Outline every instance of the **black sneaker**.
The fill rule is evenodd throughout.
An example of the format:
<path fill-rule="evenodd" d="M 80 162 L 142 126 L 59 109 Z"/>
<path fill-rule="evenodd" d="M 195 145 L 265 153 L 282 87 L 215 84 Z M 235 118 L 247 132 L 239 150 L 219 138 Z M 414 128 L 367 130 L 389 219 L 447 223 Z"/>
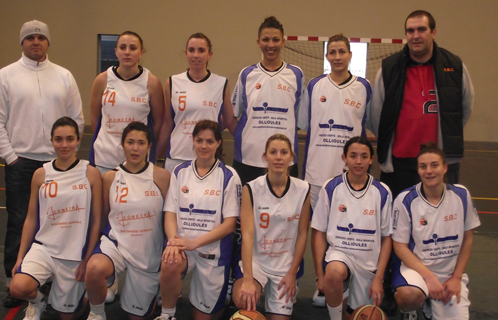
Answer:
<path fill-rule="evenodd" d="M 3 300 L 3 307 L 7 308 L 11 308 L 16 307 L 22 304 L 25 301 L 16 299 L 10 295 L 10 292 L 8 288 L 7 288 L 4 295 Z"/>

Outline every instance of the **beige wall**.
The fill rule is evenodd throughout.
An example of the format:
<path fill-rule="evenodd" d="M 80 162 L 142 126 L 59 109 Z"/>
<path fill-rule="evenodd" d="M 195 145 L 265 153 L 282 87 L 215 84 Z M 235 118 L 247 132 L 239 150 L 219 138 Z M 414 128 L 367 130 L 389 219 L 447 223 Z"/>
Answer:
<path fill-rule="evenodd" d="M 275 1 L 271 0 L 229 1 L 175 0 L 151 1 L 105 0 L 98 1 L 54 0 L 0 0 L 0 49 L 0 68 L 16 60 L 20 57 L 19 31 L 23 22 L 34 19 L 42 20 L 50 26 L 52 45 L 49 51 L 50 60 L 71 70 L 79 86 L 88 123 L 88 107 L 90 88 L 97 71 L 97 33 L 119 33 L 129 29 L 140 34 L 144 40 L 147 51 L 142 63 L 164 82 L 168 76 L 185 70 L 186 64 L 182 51 L 189 34 L 200 31 L 209 36 L 213 43 L 214 56 L 210 62 L 210 69 L 214 72 L 229 78 L 232 88 L 241 68 L 260 60 L 260 54 L 256 46 L 257 28 L 266 15 L 275 15 L 283 23 L 286 35 L 327 36 L 340 32 L 351 37 L 403 38 L 403 21 L 409 13 L 416 9 L 425 9 L 433 14 L 437 22 L 437 41 L 439 45 L 459 55 L 469 69 L 476 93 L 474 112 L 465 130 L 465 139 L 469 141 L 498 141 L 498 112 L 495 112 L 498 72 L 498 44 L 494 34 L 498 1 L 494 0 L 457 1 L 453 0 L 419 1 L 383 0 L 374 1 L 364 0 L 337 1 L 301 0 Z"/>

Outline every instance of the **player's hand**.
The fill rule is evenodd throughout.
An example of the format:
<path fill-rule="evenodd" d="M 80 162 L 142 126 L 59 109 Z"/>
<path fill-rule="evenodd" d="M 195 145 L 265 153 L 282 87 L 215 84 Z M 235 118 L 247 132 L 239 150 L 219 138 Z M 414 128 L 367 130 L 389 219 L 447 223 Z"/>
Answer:
<path fill-rule="evenodd" d="M 196 249 L 197 249 L 197 247 L 195 239 L 192 240 L 179 237 L 177 234 L 172 240 L 168 242 L 170 244 L 177 247 L 181 250 L 192 251 Z"/>
<path fill-rule="evenodd" d="M 169 241 L 163 253 L 162 257 L 162 261 L 169 264 L 181 262 L 181 259 L 186 259 L 185 252 L 181 251 L 179 247 L 170 245 Z"/>
<path fill-rule="evenodd" d="M 23 260 L 20 260 L 18 259 L 15 264 L 11 272 L 12 276 L 14 276 L 22 261 Z"/>
<path fill-rule="evenodd" d="M 382 279 L 380 279 L 374 278 L 370 286 L 369 293 L 369 299 L 373 299 L 373 302 L 374 306 L 379 306 L 382 301 L 383 297 L 384 290 L 383 289 Z"/>
<path fill-rule="evenodd" d="M 461 303 L 460 302 L 461 280 L 457 278 L 453 277 L 450 278 L 450 279 L 445 282 L 443 286 L 445 291 L 445 296 L 443 302 L 445 305 L 451 300 L 452 296 L 456 296 L 457 298 L 457 303 Z"/>
<path fill-rule="evenodd" d="M 79 264 L 75 274 L 75 277 L 76 281 L 83 282 L 84 282 L 85 278 L 86 269 L 87 261 L 84 260 Z"/>
<path fill-rule="evenodd" d="M 445 297 L 444 287 L 443 286 L 434 274 L 431 273 L 426 279 L 424 279 L 427 285 L 429 292 L 429 294 L 430 298 L 439 301 L 443 301 Z"/>
<path fill-rule="evenodd" d="M 249 279 L 243 278 L 243 280 L 240 291 L 240 298 L 239 300 L 244 308 L 249 311 L 253 310 L 256 311 L 256 307 L 260 297 L 260 293 L 258 289 L 254 283 L 254 279 Z"/>
<path fill-rule="evenodd" d="M 285 298 L 286 304 L 290 299 L 294 299 L 297 290 L 296 287 L 296 276 L 289 273 L 287 273 L 282 279 L 278 285 L 278 290 L 281 290 L 282 287 L 284 287 L 280 296 L 279 295 L 279 299 L 282 299 L 286 294 L 286 300 Z"/>

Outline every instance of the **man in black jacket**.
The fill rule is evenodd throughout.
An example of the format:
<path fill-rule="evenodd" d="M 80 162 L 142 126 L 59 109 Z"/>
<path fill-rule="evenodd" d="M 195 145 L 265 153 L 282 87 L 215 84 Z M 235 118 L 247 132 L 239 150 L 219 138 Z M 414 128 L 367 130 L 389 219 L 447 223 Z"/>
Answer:
<path fill-rule="evenodd" d="M 370 117 L 370 125 L 378 141 L 378 157 L 382 172 L 380 179 L 390 187 L 394 198 L 403 190 L 417 183 L 419 178 L 417 172 L 416 157 L 421 143 L 434 140 L 445 152 L 449 164 L 447 178 L 449 183 L 458 183 L 459 163 L 463 155 L 463 128 L 470 116 L 472 110 L 474 93 L 469 74 L 459 57 L 442 48 L 438 47 L 434 40 L 436 36 L 435 20 L 429 12 L 418 10 L 411 13 L 405 21 L 405 31 L 407 44 L 402 51 L 383 60 L 382 67 L 377 74 L 371 102 Z"/>

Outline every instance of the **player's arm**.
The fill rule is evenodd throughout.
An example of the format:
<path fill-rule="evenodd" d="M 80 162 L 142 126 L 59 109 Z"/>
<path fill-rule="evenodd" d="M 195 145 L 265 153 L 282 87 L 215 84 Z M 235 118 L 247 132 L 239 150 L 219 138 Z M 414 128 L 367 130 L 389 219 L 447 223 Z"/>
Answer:
<path fill-rule="evenodd" d="M 471 80 L 470 76 L 466 67 L 463 63 L 462 65 L 463 69 L 462 93 L 463 121 L 463 125 L 464 127 L 470 118 L 473 109 L 474 99 L 474 89 Z"/>
<path fill-rule="evenodd" d="M 153 131 L 155 140 L 157 142 L 161 127 L 164 115 L 165 102 L 164 98 L 164 94 L 160 80 L 155 76 L 153 74 L 149 73 L 147 88 L 148 90 L 150 99 L 149 103 L 151 110 L 153 125 Z"/>
<path fill-rule="evenodd" d="M 171 110 L 171 78 L 168 78 L 165 83 L 164 90 L 165 102 L 165 106 L 164 110 L 162 123 L 160 129 L 160 133 L 158 138 L 157 143 L 156 149 L 157 157 L 164 158 L 166 153 L 171 132 L 173 128 L 173 122 Z"/>
<path fill-rule="evenodd" d="M 9 108 L 8 95 L 3 85 L 0 85 L 0 157 L 4 159 L 7 165 L 11 165 L 15 163 L 18 157 L 11 145 L 10 139 L 6 128 L 9 117 Z"/>
<path fill-rule="evenodd" d="M 233 137 L 238 122 L 233 113 L 233 109 L 231 106 L 230 87 L 227 80 L 224 92 L 223 105 L 222 115 L 223 117 L 223 124 L 225 128 L 227 128 L 232 135 Z"/>
<path fill-rule="evenodd" d="M 379 126 L 383 105 L 385 98 L 385 91 L 382 74 L 382 69 L 379 69 L 376 76 L 375 83 L 374 87 L 372 91 L 372 96 L 369 107 L 366 109 L 368 122 L 366 124 L 366 128 L 370 129 L 377 138 L 379 131 Z"/>
<path fill-rule="evenodd" d="M 90 96 L 90 122 L 92 133 L 95 133 L 98 124 L 101 118 L 102 96 L 107 85 L 107 75 L 106 70 L 97 76 L 94 81 L 92 85 Z"/>
<path fill-rule="evenodd" d="M 69 85 L 68 89 L 65 110 L 66 108 L 66 115 L 75 121 L 78 125 L 80 137 L 83 135 L 84 125 L 84 117 L 82 103 L 80 93 L 76 81 L 73 76 L 73 75 L 69 73 Z"/>
<path fill-rule="evenodd" d="M 240 219 L 242 240 L 241 249 L 241 253 L 243 272 L 242 284 L 239 291 L 240 295 L 239 300 L 245 299 L 245 305 L 247 310 L 256 310 L 256 306 L 260 296 L 259 288 L 255 286 L 254 281 L 252 265 L 253 252 L 254 232 L 255 227 L 254 222 L 253 204 L 252 204 L 249 186 L 247 185 L 243 187 L 241 205 L 241 214 Z"/>
<path fill-rule="evenodd" d="M 110 210 L 110 200 L 109 196 L 110 192 L 110 188 L 112 184 L 116 174 L 116 171 L 112 170 L 105 173 L 102 179 L 102 202 L 101 225 L 101 230 L 107 225 L 108 221 L 108 217 Z"/>
<path fill-rule="evenodd" d="M 162 168 L 155 166 L 154 168 L 153 175 L 153 179 L 155 184 L 157 185 L 161 192 L 163 199 L 166 199 L 166 195 L 169 188 L 170 180 L 170 173 L 166 170 Z"/>
<path fill-rule="evenodd" d="M 453 295 L 457 295 L 457 302 L 460 303 L 461 280 L 466 266 L 470 258 L 473 242 L 473 229 L 465 231 L 461 247 L 453 273 L 450 279 L 445 282 L 444 286 L 446 293 L 445 299 L 443 301 L 445 304 L 448 303 Z"/>
<path fill-rule="evenodd" d="M 102 179 L 99 170 L 89 165 L 87 167 L 87 178 L 90 184 L 92 198 L 91 203 L 88 244 L 86 253 L 76 272 L 76 281 L 84 281 L 86 269 L 86 265 L 91 256 L 100 236 L 102 216 Z"/>
<path fill-rule="evenodd" d="M 375 306 L 379 306 L 382 300 L 383 294 L 384 293 L 383 286 L 383 279 L 385 271 L 389 262 L 390 257 L 392 249 L 392 240 L 390 236 L 381 236 L 381 246 L 377 270 L 369 290 L 369 298 L 373 298 L 373 302 Z"/>
<path fill-rule="evenodd" d="M 323 266 L 323 261 L 327 247 L 326 233 L 312 228 L 311 231 L 311 245 L 313 261 L 315 269 L 317 280 L 317 289 L 323 292 L 324 271 Z"/>
<path fill-rule="evenodd" d="M 37 214 L 38 210 L 39 190 L 41 186 L 44 182 L 45 176 L 45 171 L 43 167 L 36 170 L 33 176 L 31 184 L 31 190 L 29 203 L 27 215 L 23 226 L 21 240 L 17 260 L 13 269 L 12 270 L 12 275 L 16 274 L 15 273 L 29 249 L 33 241 L 38 223 L 38 219 Z"/>
<path fill-rule="evenodd" d="M 434 274 L 425 266 L 421 262 L 413 253 L 409 248 L 407 243 L 398 242 L 393 239 L 393 247 L 396 254 L 405 265 L 409 268 L 415 271 L 420 274 L 426 283 L 428 288 L 431 299 L 442 301 L 444 298 L 444 288 L 440 282 Z"/>
<path fill-rule="evenodd" d="M 217 241 L 234 232 L 236 224 L 237 217 L 226 217 L 221 224 L 212 230 L 194 239 L 187 239 L 176 236 L 173 245 L 178 246 L 182 250 L 191 251 Z"/>
<path fill-rule="evenodd" d="M 291 266 L 289 270 L 278 285 L 279 290 L 283 285 L 285 286 L 279 299 L 282 299 L 287 293 L 286 300 L 287 303 L 290 299 L 293 299 L 296 293 L 296 276 L 298 272 L 300 264 L 303 258 L 306 248 L 310 215 L 310 197 L 309 193 L 308 193 L 301 210 L 298 227 L 298 232 L 295 246 L 295 250 L 294 255 Z"/>

